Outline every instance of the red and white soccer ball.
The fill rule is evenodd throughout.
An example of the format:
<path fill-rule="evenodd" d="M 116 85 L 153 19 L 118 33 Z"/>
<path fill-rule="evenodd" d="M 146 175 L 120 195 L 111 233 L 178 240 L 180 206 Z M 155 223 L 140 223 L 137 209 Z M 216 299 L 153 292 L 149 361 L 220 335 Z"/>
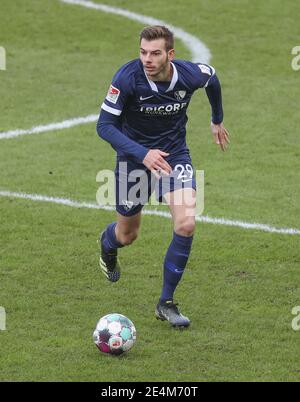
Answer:
<path fill-rule="evenodd" d="M 98 322 L 95 330 L 93 334 L 93 338 L 94 342 L 100 351 L 104 353 L 115 354 L 121 354 L 131 349 L 136 341 L 136 329 L 133 323 L 125 316 L 121 314 L 116 313 L 112 313 L 105 316 L 101 318 Z"/>

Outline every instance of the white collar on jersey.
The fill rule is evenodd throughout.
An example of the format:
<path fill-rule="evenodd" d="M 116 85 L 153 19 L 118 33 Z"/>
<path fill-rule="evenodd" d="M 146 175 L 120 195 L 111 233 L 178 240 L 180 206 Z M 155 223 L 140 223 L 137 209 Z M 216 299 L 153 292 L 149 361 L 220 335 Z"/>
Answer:
<path fill-rule="evenodd" d="M 172 68 L 173 66 L 173 71 L 172 80 L 171 80 L 169 88 L 165 91 L 168 92 L 169 92 L 173 90 L 177 81 L 178 81 L 178 72 L 175 65 L 171 62 Z M 156 82 L 154 82 L 148 78 L 147 74 L 146 73 L 144 69 L 144 71 L 145 75 L 152 90 L 156 92 L 159 92 L 157 87 L 155 83 Z"/>

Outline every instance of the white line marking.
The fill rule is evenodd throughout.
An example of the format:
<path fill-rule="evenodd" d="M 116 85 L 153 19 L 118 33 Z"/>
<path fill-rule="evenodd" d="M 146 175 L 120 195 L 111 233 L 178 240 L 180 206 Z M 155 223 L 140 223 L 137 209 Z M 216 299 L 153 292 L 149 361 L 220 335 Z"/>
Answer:
<path fill-rule="evenodd" d="M 6 197 L 30 200 L 33 201 L 45 202 L 57 204 L 75 208 L 79 208 L 98 209 L 108 211 L 115 211 L 115 208 L 111 206 L 100 206 L 95 203 L 87 202 L 81 202 L 63 198 L 41 195 L 7 191 L 0 191 L 0 197 Z M 196 218 L 196 222 L 200 222 L 221 225 L 237 227 L 245 229 L 253 229 L 273 233 L 295 235 L 300 235 L 300 229 L 290 228 L 276 228 L 266 224 L 252 223 L 234 220 L 230 220 L 221 218 L 214 218 L 206 216 L 201 216 Z M 143 215 L 157 216 L 170 219 L 171 218 L 171 214 L 167 212 L 155 210 L 151 210 L 143 209 Z"/>
<path fill-rule="evenodd" d="M 129 10 L 116 7 L 109 6 L 104 4 L 94 3 L 92 1 L 78 0 L 60 0 L 61 2 L 69 4 L 78 5 L 88 8 L 95 9 L 106 13 L 110 13 L 122 16 L 129 19 L 139 22 L 146 25 L 164 25 L 168 27 L 174 34 L 177 38 L 183 42 L 186 47 L 190 50 L 192 56 L 192 60 L 195 62 L 209 63 L 211 56 L 210 50 L 206 46 L 205 44 L 196 37 L 188 33 L 182 29 L 174 26 L 162 20 L 151 17 L 133 12 L 129 11 Z"/>
<path fill-rule="evenodd" d="M 209 49 L 197 38 L 181 29 L 160 20 L 123 9 L 102 4 L 97 4 L 90 1 L 76 0 L 59 0 L 62 2 L 75 5 L 80 5 L 89 8 L 109 13 L 117 14 L 144 24 L 155 25 L 164 25 L 174 32 L 175 36 L 179 38 L 191 52 L 193 61 L 198 62 L 209 63 L 211 56 Z M 91 115 L 84 117 L 80 117 L 67 120 L 57 123 L 34 127 L 26 130 L 18 129 L 0 133 L 0 140 L 14 138 L 23 135 L 39 134 L 44 132 L 64 129 L 97 121 L 99 115 Z M 84 202 L 79 202 L 62 198 L 50 197 L 34 194 L 36 195 L 4 191 L 0 191 L 0 196 L 28 199 L 34 201 L 38 201 L 49 202 L 72 207 L 81 208 L 104 209 L 102 210 L 114 211 L 114 207 L 104 206 L 99 206 L 96 204 Z M 195 220 L 201 222 L 239 227 L 247 229 L 255 229 L 273 233 L 288 234 L 300 234 L 300 230 L 289 228 L 278 229 L 265 224 L 249 223 L 245 222 L 228 220 L 221 218 L 212 218 L 205 216 L 201 216 Z M 161 211 L 143 210 L 143 214 L 170 218 L 171 214 Z"/>
<path fill-rule="evenodd" d="M 56 123 L 52 123 L 47 125 L 42 125 L 31 128 L 27 130 L 18 129 L 6 132 L 0 133 L 0 139 L 7 139 L 14 138 L 19 136 L 43 133 L 49 131 L 61 130 L 83 124 L 85 124 L 97 121 L 99 115 L 89 115 L 87 116 L 74 118 L 60 122 Z"/>

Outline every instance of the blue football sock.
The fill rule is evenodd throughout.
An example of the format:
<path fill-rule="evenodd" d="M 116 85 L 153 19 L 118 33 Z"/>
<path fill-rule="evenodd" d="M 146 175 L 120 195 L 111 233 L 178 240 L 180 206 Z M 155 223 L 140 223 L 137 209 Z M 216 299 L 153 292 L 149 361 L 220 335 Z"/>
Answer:
<path fill-rule="evenodd" d="M 103 238 L 103 245 L 104 249 L 106 252 L 110 252 L 115 249 L 123 247 L 123 245 L 117 240 L 115 232 L 115 228 L 117 224 L 117 222 L 112 222 L 114 223 L 109 224 L 106 229 Z"/>
<path fill-rule="evenodd" d="M 181 278 L 188 260 L 191 249 L 193 238 L 193 236 L 187 237 L 179 235 L 174 232 L 173 238 L 171 242 L 165 257 L 164 265 L 163 284 L 162 292 L 160 297 L 160 301 L 164 302 L 168 300 L 173 300 L 173 295 L 178 284 Z"/>

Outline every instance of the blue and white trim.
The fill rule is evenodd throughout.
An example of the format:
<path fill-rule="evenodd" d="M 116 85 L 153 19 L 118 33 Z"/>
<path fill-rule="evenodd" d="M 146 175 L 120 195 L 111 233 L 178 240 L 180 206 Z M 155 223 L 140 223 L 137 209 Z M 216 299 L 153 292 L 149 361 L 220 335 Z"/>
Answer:
<path fill-rule="evenodd" d="M 104 103 L 103 103 L 101 107 L 101 109 L 102 109 L 114 115 L 119 116 L 121 115 L 122 111 L 117 109 L 115 109 L 109 106 Z"/>

